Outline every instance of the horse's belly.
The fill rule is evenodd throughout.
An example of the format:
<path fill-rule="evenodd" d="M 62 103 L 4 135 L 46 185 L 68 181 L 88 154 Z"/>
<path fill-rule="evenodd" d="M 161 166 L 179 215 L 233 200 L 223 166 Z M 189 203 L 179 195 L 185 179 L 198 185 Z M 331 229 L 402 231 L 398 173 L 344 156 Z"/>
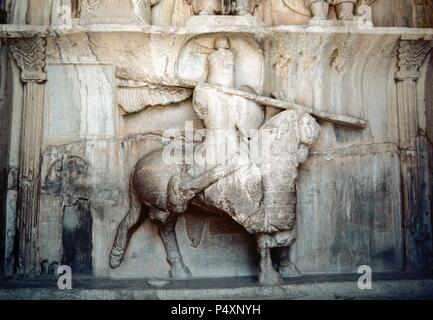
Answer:
<path fill-rule="evenodd" d="M 180 173 L 181 167 L 176 164 L 165 164 L 163 160 L 163 150 L 157 150 L 140 159 L 135 168 L 132 179 L 133 187 L 136 195 L 141 203 L 147 204 L 158 208 L 165 211 L 167 208 L 167 186 L 171 177 L 176 174 Z"/>

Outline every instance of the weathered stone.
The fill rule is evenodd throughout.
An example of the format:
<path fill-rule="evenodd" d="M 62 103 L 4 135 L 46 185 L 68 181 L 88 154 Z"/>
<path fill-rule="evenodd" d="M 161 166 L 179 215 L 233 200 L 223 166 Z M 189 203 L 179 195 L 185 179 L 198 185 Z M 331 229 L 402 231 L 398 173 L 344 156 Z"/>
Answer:
<path fill-rule="evenodd" d="M 123 1 L 115 0 L 106 0 L 102 1 L 98 0 L 79 0 L 78 9 L 80 21 L 81 24 L 104 23 L 151 23 L 152 14 L 151 11 L 151 7 L 159 3 L 160 0 L 121 0 Z"/>
<path fill-rule="evenodd" d="M 154 288 L 152 292 L 135 292 L 136 296 L 181 294 L 163 290 L 172 285 L 166 278 L 207 278 L 207 286 L 215 284 L 209 278 L 257 276 L 263 285 L 280 284 L 280 275 L 291 277 L 301 274 L 355 272 L 361 264 L 370 266 L 374 272 L 432 269 L 432 128 L 432 43 L 433 39 L 431 1 L 391 0 L 364 1 L 346 0 L 216 1 L 150 0 L 29 0 L 9 2 L 9 24 L 0 26 L 1 47 L 0 154 L 0 256 L 3 274 L 50 277 L 59 264 L 70 264 L 74 273 L 99 278 L 139 278 Z M 223 288 L 215 296 L 229 296 Z M 262 291 L 275 293 L 272 286 Z"/>

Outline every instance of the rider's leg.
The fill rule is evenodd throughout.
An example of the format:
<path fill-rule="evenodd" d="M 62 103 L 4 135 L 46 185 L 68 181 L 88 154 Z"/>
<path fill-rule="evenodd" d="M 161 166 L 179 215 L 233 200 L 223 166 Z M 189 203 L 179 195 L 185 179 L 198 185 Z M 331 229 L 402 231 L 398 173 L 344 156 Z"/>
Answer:
<path fill-rule="evenodd" d="M 338 4 L 335 6 L 338 19 L 339 20 L 344 20 L 349 21 L 354 19 L 354 11 L 355 3 L 352 1 L 346 1 L 348 2 L 343 2 Z"/>
<path fill-rule="evenodd" d="M 180 252 L 176 235 L 175 230 L 177 219 L 177 215 L 174 213 L 168 222 L 159 226 L 159 234 L 163 242 L 165 248 L 167 260 L 171 267 L 170 272 L 170 277 L 174 279 L 187 279 L 192 277 L 191 272 L 188 267 L 184 264 L 182 256 Z"/>
<path fill-rule="evenodd" d="M 212 169 L 211 169 L 196 177 L 191 176 L 185 172 L 175 175 L 170 180 L 168 186 L 168 195 L 167 206 L 170 211 L 179 214 L 184 213 L 187 209 L 190 201 L 208 187 L 229 175 L 239 170 L 240 166 L 237 158 L 235 158 L 226 163 L 218 165 Z"/>
<path fill-rule="evenodd" d="M 237 6 L 236 11 L 237 15 L 242 16 L 252 16 L 252 15 L 248 10 L 248 0 L 239 0 L 235 2 L 237 2 Z"/>
<path fill-rule="evenodd" d="M 311 20 L 327 20 L 328 18 L 329 5 L 328 1 L 322 0 L 306 0 L 307 3 L 313 16 Z"/>

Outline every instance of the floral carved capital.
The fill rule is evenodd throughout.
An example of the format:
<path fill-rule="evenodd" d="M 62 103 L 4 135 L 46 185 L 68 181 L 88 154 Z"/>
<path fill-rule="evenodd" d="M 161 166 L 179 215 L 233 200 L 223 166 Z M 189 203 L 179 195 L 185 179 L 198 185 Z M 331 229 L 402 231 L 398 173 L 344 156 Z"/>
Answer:
<path fill-rule="evenodd" d="M 47 78 L 45 67 L 46 67 L 46 38 L 40 37 L 34 38 L 14 38 L 6 40 L 9 51 L 21 71 L 21 80 L 24 82 L 45 82 Z"/>
<path fill-rule="evenodd" d="M 396 79 L 401 80 L 409 78 L 414 79 L 418 79 L 420 75 L 419 71 L 432 48 L 432 44 L 430 41 L 420 40 L 402 40 L 399 45 L 398 54 L 398 71 L 396 74 Z"/>

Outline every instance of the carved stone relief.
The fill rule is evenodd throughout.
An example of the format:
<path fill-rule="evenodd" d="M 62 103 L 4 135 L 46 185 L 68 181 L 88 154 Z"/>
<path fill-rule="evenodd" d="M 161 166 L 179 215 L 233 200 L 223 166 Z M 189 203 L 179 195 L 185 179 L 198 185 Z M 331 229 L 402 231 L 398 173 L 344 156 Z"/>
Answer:
<path fill-rule="evenodd" d="M 230 36 L 228 40 L 230 44 L 231 52 L 230 56 L 235 67 L 233 83 L 232 87 L 240 89 L 248 87 L 252 91 L 260 94 L 263 90 L 263 83 L 265 75 L 263 55 L 260 49 L 254 39 L 242 37 Z M 178 78 L 193 81 L 201 81 L 205 82 L 209 76 L 210 68 L 208 62 L 209 57 L 214 50 L 214 45 L 215 37 L 196 37 L 186 43 L 181 50 L 177 61 L 176 72 Z"/>
<path fill-rule="evenodd" d="M 179 26 L 185 25 L 192 15 L 206 16 L 215 15 L 230 16 L 256 17 L 268 24 L 276 25 L 293 24 L 305 24 L 312 21 L 338 20 L 348 22 L 354 22 L 358 25 L 372 26 L 372 19 L 371 6 L 375 0 L 347 0 L 343 1 L 325 0 L 281 0 L 274 2 L 270 2 L 258 0 L 214 0 L 210 1 L 196 0 L 179 0 L 169 3 L 165 0 L 124 0 L 120 1 L 80 0 L 57 0 L 58 8 L 70 7 L 70 17 L 78 17 L 81 24 L 101 24 L 134 23 L 157 24 Z M 255 20 L 234 20 L 230 23 L 256 24 Z M 59 19 L 59 13 L 53 13 L 52 19 Z M 199 25 L 201 20 L 191 19 Z M 188 25 L 196 25 L 190 21 Z M 215 21 L 214 23 L 224 23 Z"/>
<path fill-rule="evenodd" d="M 151 24 L 152 15 L 151 10 L 152 6 L 158 4 L 160 0 L 121 0 L 123 1 L 115 0 L 79 0 L 79 13 L 81 24 L 108 23 L 146 23 Z"/>
<path fill-rule="evenodd" d="M 188 2 L 193 8 L 195 14 L 202 15 L 211 15 L 218 14 L 227 15 L 231 14 L 243 16 L 249 16 L 254 14 L 255 10 L 260 4 L 262 0 L 213 0 L 209 1 L 199 0 L 188 0 Z"/>
<path fill-rule="evenodd" d="M 21 71 L 20 78 L 24 85 L 24 102 L 23 107 L 20 160 L 18 195 L 17 233 L 18 259 L 16 266 L 18 274 L 26 276 L 36 276 L 40 271 L 38 263 L 38 231 L 39 215 L 40 163 L 40 158 L 42 142 L 44 104 L 44 83 L 47 79 L 45 67 L 46 63 L 46 38 L 40 37 L 32 38 L 13 38 L 6 41 L 10 53 Z"/>
<path fill-rule="evenodd" d="M 42 191 L 46 194 L 55 197 L 62 197 L 61 204 L 62 212 L 55 213 L 61 216 L 62 224 L 62 229 L 61 233 L 62 245 L 59 255 L 59 262 L 63 265 L 69 265 L 75 274 L 92 274 L 93 269 L 92 260 L 92 222 L 90 192 L 85 180 L 88 169 L 88 163 L 83 159 L 76 156 L 68 156 L 63 159 L 56 160 L 49 168 L 42 187 Z M 41 267 L 43 273 L 48 274 L 48 268 Z M 45 260 L 41 264 L 47 263 L 51 264 L 57 262 Z"/>
<path fill-rule="evenodd" d="M 111 268 L 117 268 L 121 265 L 132 234 L 144 218 L 141 213 L 143 207 L 152 221 L 159 225 L 159 234 L 164 244 L 172 278 L 179 279 L 191 278 L 192 273 L 183 261 L 175 232 L 177 218 L 191 207 L 196 207 L 230 217 L 256 237 L 260 260 L 260 284 L 272 285 L 280 283 L 280 277 L 272 265 L 270 249 L 278 247 L 290 247 L 296 240 L 296 179 L 298 166 L 307 160 L 309 148 L 317 140 L 320 128 L 310 113 L 322 119 L 350 124 L 352 117 L 320 114 L 305 107 L 289 105 L 286 102 L 259 96 L 253 86 L 236 82 L 237 63 L 236 58 L 237 54 L 231 40 L 221 35 L 213 38 L 197 40 L 193 39 L 185 47 L 186 57 L 190 53 L 204 55 L 195 66 L 202 70 L 189 79 L 154 79 L 123 70 L 119 72 L 121 91 L 119 101 L 125 112 L 139 112 L 153 105 L 167 105 L 191 97 L 193 108 L 206 129 L 205 138 L 186 153 L 184 158 L 178 154 L 170 163 L 161 162 L 168 148 L 181 150 L 185 148 L 178 140 L 160 150 L 156 150 L 140 159 L 134 168 L 130 178 L 130 209 L 118 227 L 110 259 Z M 288 109 L 265 122 L 265 113 L 262 105 Z M 285 275 L 299 274 L 295 266 L 287 259 L 284 264 Z M 202 233 L 195 229 L 188 234 L 194 245 L 200 242 Z M 182 68 L 189 65 L 185 56 L 178 66 L 178 75 L 192 75 Z M 262 76 L 250 71 L 249 79 L 256 78 L 256 88 L 260 89 Z M 162 95 L 149 95 L 149 90 L 158 90 Z M 242 59 L 247 60 L 255 55 L 245 55 Z M 187 159 L 195 159 L 191 164 Z M 226 150 L 222 154 L 217 150 Z"/>
<path fill-rule="evenodd" d="M 403 262 L 416 269 L 419 254 L 418 243 L 423 241 L 416 231 L 420 178 L 418 140 L 423 102 L 417 82 L 423 78 L 424 64 L 431 51 L 431 30 L 364 29 L 373 27 L 373 11 L 380 0 L 242 0 L 116 0 L 60 0 L 57 4 L 71 4 L 78 25 L 39 30 L 36 37 L 30 31 L 2 31 L 23 84 L 23 108 L 19 166 L 9 179 L 19 194 L 16 228 L 17 274 L 30 275 L 52 272 L 59 262 L 71 265 L 74 272 L 107 277 L 138 276 L 143 261 L 150 256 L 157 261 L 145 275 L 170 276 L 174 279 L 187 279 L 204 274 L 195 270 L 191 251 L 205 252 L 207 244 L 254 248 L 259 255 L 248 260 L 262 285 L 280 285 L 282 276 L 298 276 L 303 270 L 317 272 L 327 263 L 330 271 L 349 271 L 362 260 L 378 262 L 380 271 L 390 268 L 400 270 Z M 44 246 L 54 220 L 59 221 L 58 239 Z M 244 237 L 241 244 L 235 242 L 239 234 Z M 192 128 L 183 127 L 185 121 L 193 123 Z M 176 133 L 166 137 L 171 128 Z"/>
<path fill-rule="evenodd" d="M 7 41 L 9 49 L 18 66 L 22 70 L 21 77 L 22 81 L 26 82 L 31 81 L 42 82 L 46 81 L 46 74 L 45 70 L 46 64 L 45 54 L 46 38 L 37 37 L 36 38 L 26 39 L 12 39 Z"/>
<path fill-rule="evenodd" d="M 264 22 L 266 26 L 287 25 L 304 25 L 309 23 L 312 13 L 310 9 L 314 10 L 316 18 L 333 20 L 333 25 L 350 25 L 352 15 L 356 24 L 371 26 L 373 18 L 377 26 L 414 27 L 429 28 L 433 23 L 433 13 L 431 0 L 414 1 L 408 0 L 383 0 L 379 1 L 365 0 L 347 0 L 343 1 L 325 0 L 281 0 L 269 1 L 247 0 L 214 0 L 210 1 L 196 0 L 161 0 L 157 1 L 143 0 L 102 1 L 98 0 L 44 0 L 44 5 L 52 2 L 52 10 L 51 15 L 41 11 L 40 0 L 27 0 L 25 1 L 12 1 L 10 19 L 11 23 L 43 24 L 57 26 L 62 19 L 66 16 L 79 19 L 82 14 L 82 24 L 104 23 L 140 23 L 160 25 L 184 26 L 190 17 L 195 14 L 209 14 L 246 16 L 254 15 Z M 59 7 L 64 9 L 68 7 L 69 12 L 58 13 Z M 340 19 L 340 23 L 336 23 L 336 19 Z M 369 23 L 361 23 L 365 20 Z"/>
<path fill-rule="evenodd" d="M 336 20 L 344 22 L 355 22 L 359 25 L 366 25 L 372 28 L 372 14 L 370 6 L 376 0 L 305 0 L 305 4 L 310 11 L 312 16 L 310 23 L 315 24 L 317 22 L 329 20 Z"/>

